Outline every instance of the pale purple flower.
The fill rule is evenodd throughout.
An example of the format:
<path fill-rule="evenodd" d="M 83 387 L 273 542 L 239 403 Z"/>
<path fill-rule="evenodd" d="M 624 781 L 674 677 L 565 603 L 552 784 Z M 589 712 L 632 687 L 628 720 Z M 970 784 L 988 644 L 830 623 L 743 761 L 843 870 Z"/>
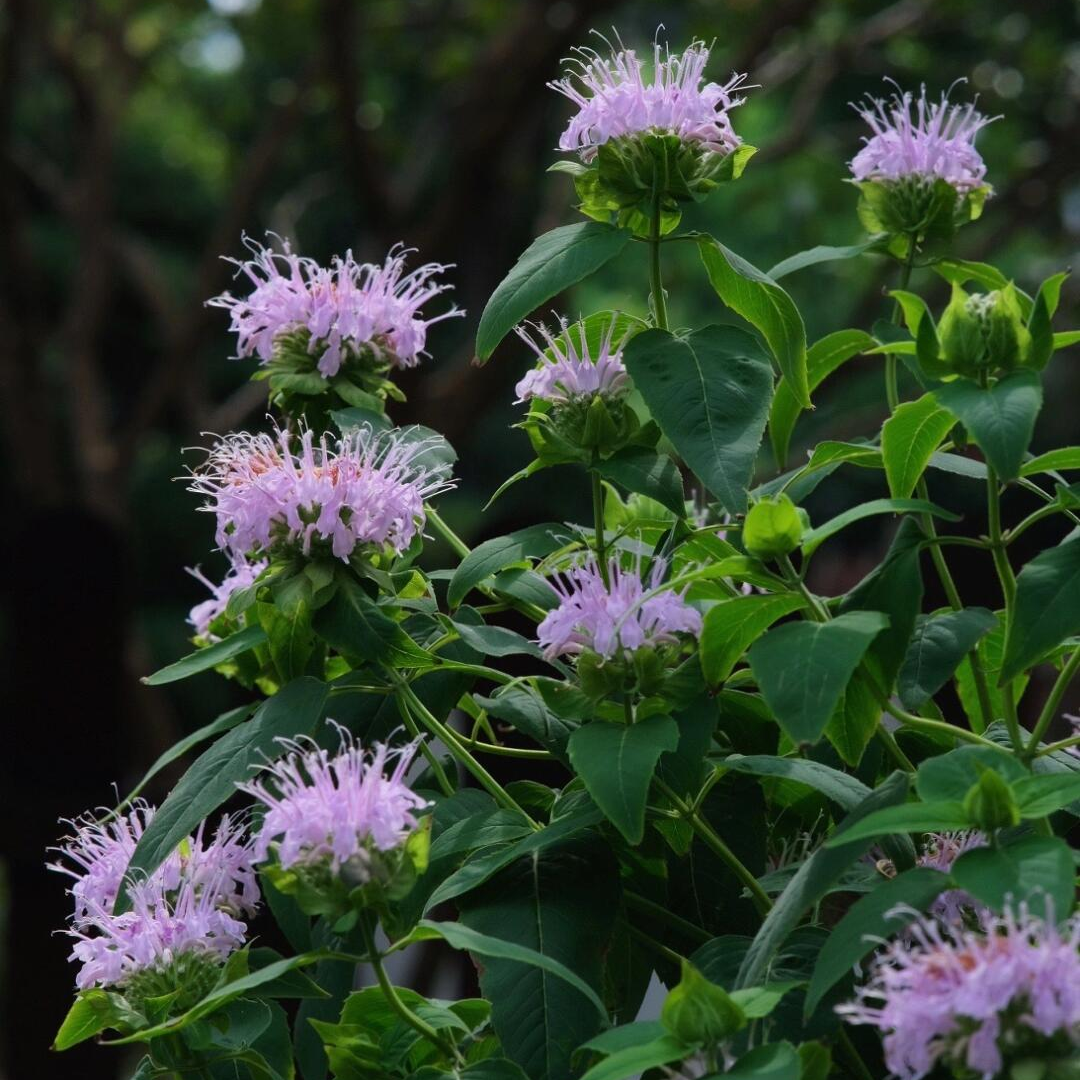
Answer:
<path fill-rule="evenodd" d="M 610 398 L 620 396 L 628 387 L 628 376 L 622 360 L 622 350 L 630 335 L 628 328 L 618 343 L 613 342 L 617 321 L 613 319 L 601 342 L 595 360 L 590 354 L 583 321 L 575 327 L 580 345 L 576 344 L 567 319 L 560 319 L 560 333 L 556 337 L 544 324 L 532 324 L 540 342 L 523 326 L 516 327 L 516 332 L 540 359 L 540 365 L 526 374 L 516 385 L 517 402 L 538 398 L 556 404 L 599 395 Z"/>
<path fill-rule="evenodd" d="M 152 875 L 129 883 L 132 910 L 115 916 L 113 908 L 138 839 L 153 818 L 153 808 L 139 801 L 129 813 L 99 824 L 88 817 L 71 822 L 75 835 L 57 851 L 73 866 L 58 862 L 50 867 L 73 878 L 74 909 L 69 934 L 77 939 L 70 958 L 83 964 L 75 982 L 80 989 L 96 986 L 122 986 L 129 977 L 146 970 L 165 968 L 186 953 L 219 961 L 242 944 L 247 930 L 242 917 L 253 915 L 260 897 L 250 844 L 242 827 L 224 816 L 211 841 L 206 840 L 204 827 L 178 847 Z"/>
<path fill-rule="evenodd" d="M 978 830 L 961 831 L 929 834 L 928 842 L 916 861 L 919 866 L 930 868 L 946 874 L 950 872 L 957 859 L 966 852 L 988 846 L 988 838 Z M 987 913 L 987 908 L 964 890 L 951 889 L 940 893 L 929 910 L 933 916 L 947 923 L 962 923 L 965 915 L 969 913 L 979 917 Z"/>
<path fill-rule="evenodd" d="M 232 317 L 230 329 L 238 333 L 238 356 L 257 356 L 263 365 L 273 360 L 275 341 L 281 334 L 304 331 L 308 334 L 307 351 L 318 358 L 318 371 L 327 378 L 336 375 L 345 359 L 369 352 L 376 359 L 404 368 L 415 366 L 424 354 L 427 329 L 443 319 L 465 314 L 454 308 L 426 320 L 420 310 L 429 301 L 452 286 L 436 282 L 438 276 L 453 267 L 431 262 L 406 273 L 405 266 L 411 250 L 399 245 L 391 249 L 382 265 L 357 262 L 349 251 L 344 258 L 335 256 L 328 268 L 292 252 L 288 241 L 282 241 L 282 252 L 274 251 L 245 236 L 243 241 L 253 256 L 248 260 L 230 259 L 255 287 L 248 297 L 238 299 L 227 292 L 208 301 L 208 305 L 227 309 Z"/>
<path fill-rule="evenodd" d="M 732 127 L 727 111 L 743 103 L 743 99 L 733 95 L 743 83 L 746 75 L 735 74 L 725 85 L 703 81 L 710 50 L 703 42 L 695 41 L 683 52 L 674 54 L 656 42 L 653 47 L 651 78 L 646 74 L 646 64 L 633 50 L 623 49 L 604 58 L 593 49 L 578 48 L 571 73 L 547 85 L 567 97 L 579 108 L 560 138 L 559 150 L 578 153 L 586 163 L 595 157 L 598 147 L 612 139 L 647 134 L 672 134 L 709 152 L 727 155 L 743 143 Z"/>
<path fill-rule="evenodd" d="M 869 98 L 855 108 L 872 129 L 873 135 L 864 139 L 864 146 L 849 164 L 855 180 L 891 182 L 911 178 L 931 181 L 943 179 L 963 195 L 983 185 L 986 167 L 974 144 L 978 132 L 993 120 L 979 113 L 973 105 L 950 104 L 947 92 L 936 102 L 929 102 L 923 87 L 918 98 L 908 91 L 896 94 L 890 99 Z"/>
<path fill-rule="evenodd" d="M 685 601 L 683 594 L 660 590 L 666 567 L 663 560 L 655 559 L 647 585 L 642 580 L 638 569 L 623 569 L 615 558 L 608 563 L 609 588 L 594 557 L 587 562 L 549 580 L 549 584 L 559 599 L 558 606 L 549 612 L 538 626 L 538 640 L 548 660 L 560 655 L 573 655 L 589 650 L 606 659 L 622 656 L 643 647 L 675 643 L 680 632 L 698 637 L 702 626 L 701 615 Z"/>
<path fill-rule="evenodd" d="M 411 791 L 404 779 L 418 746 L 414 743 L 393 749 L 378 743 L 368 752 L 342 728 L 340 749 L 333 755 L 310 739 L 278 740 L 290 751 L 280 760 L 267 766 L 258 780 L 238 785 L 265 805 L 266 812 L 255 842 L 256 862 L 266 862 L 272 847 L 281 868 L 327 864 L 335 874 L 344 863 L 362 871 L 372 850 L 389 851 L 401 846 L 418 824 L 414 811 L 426 808 L 428 801 Z"/>
<path fill-rule="evenodd" d="M 215 584 L 203 574 L 200 568 L 187 568 L 189 573 L 204 585 L 212 593 L 211 598 L 201 602 L 192 608 L 187 621 L 193 628 L 197 637 L 209 640 L 217 640 L 209 631 L 210 625 L 225 612 L 229 601 L 234 593 L 253 584 L 268 565 L 267 559 L 258 559 L 253 562 L 244 559 L 231 561 L 230 568 L 220 584 Z"/>
<path fill-rule="evenodd" d="M 316 443 L 312 431 L 229 435 L 213 446 L 204 465 L 194 473 L 190 490 L 208 496 L 205 508 L 217 515 L 216 543 L 235 560 L 255 559 L 280 543 L 309 554 L 315 542 L 327 545 L 334 556 L 346 560 L 359 545 L 387 546 L 400 555 L 426 524 L 424 501 L 454 486 L 442 466 L 424 464 L 421 459 L 432 451 L 435 442 L 416 437 L 407 429 L 378 433 L 364 426 L 336 439 L 325 435 Z"/>
<path fill-rule="evenodd" d="M 989 1080 L 1001 1074 L 1005 1064 L 1004 1054 L 1020 1037 L 1027 1043 L 1035 1035 L 1063 1038 L 1080 1047 L 1080 914 L 1074 914 L 1059 931 L 1050 920 L 1037 919 L 1022 905 L 1017 912 L 984 920 L 984 929 L 976 932 L 928 918 L 918 918 L 908 932 L 894 940 L 875 958 L 867 983 L 858 989 L 856 1000 L 837 1008 L 849 1023 L 872 1025 L 884 1033 L 885 1062 L 893 1075 L 908 1080 L 919 1080 L 942 1062 Z"/>

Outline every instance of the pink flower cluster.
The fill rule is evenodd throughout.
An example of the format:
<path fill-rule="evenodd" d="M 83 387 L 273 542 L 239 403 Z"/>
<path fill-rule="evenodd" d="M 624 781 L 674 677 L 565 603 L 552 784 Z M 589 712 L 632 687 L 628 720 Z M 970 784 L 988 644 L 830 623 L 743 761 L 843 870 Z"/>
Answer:
<path fill-rule="evenodd" d="M 308 555 L 315 540 L 328 544 L 334 556 L 346 560 L 360 545 L 386 545 L 401 554 L 426 523 L 424 501 L 453 486 L 444 469 L 423 464 L 421 459 L 432 450 L 432 443 L 405 429 L 380 433 L 361 427 L 334 441 L 324 434 L 317 445 L 310 429 L 295 435 L 281 429 L 272 434 L 233 433 L 215 444 L 202 467 L 193 474 L 192 491 L 208 496 L 205 508 L 217 517 L 216 543 L 235 560 L 256 559 L 278 544 L 292 545 Z"/>
<path fill-rule="evenodd" d="M 589 650 L 608 660 L 632 652 L 642 647 L 673 643 L 681 632 L 698 637 L 702 627 L 701 615 L 678 593 L 659 591 L 666 567 L 662 560 L 655 561 L 647 584 L 642 581 L 639 570 L 623 569 L 615 558 L 608 563 L 609 586 L 605 584 L 599 565 L 593 559 L 556 577 L 548 583 L 559 598 L 558 606 L 548 613 L 538 627 L 538 641 L 548 659 L 561 655 L 574 655 Z"/>
<path fill-rule="evenodd" d="M 982 932 L 921 918 L 876 957 L 867 983 L 858 990 L 856 1001 L 837 1007 L 848 1023 L 872 1025 L 884 1033 L 885 1061 L 892 1074 L 905 1080 L 920 1080 L 942 1062 L 989 1080 L 1003 1074 L 1006 1053 L 1018 1037 L 1029 1043 L 1032 1036 L 1063 1038 L 1080 1049 L 1080 914 L 1074 914 L 1061 930 L 1022 907 L 1017 912 L 985 920 Z"/>
<path fill-rule="evenodd" d="M 556 337 L 544 324 L 536 324 L 533 328 L 541 340 L 537 341 L 525 326 L 516 327 L 516 333 L 539 358 L 540 365 L 526 374 L 516 385 L 517 403 L 536 398 L 558 404 L 599 394 L 608 397 L 619 396 L 628 386 L 628 376 L 620 354 L 631 332 L 627 331 L 618 343 L 613 343 L 617 320 L 612 321 L 600 344 L 596 358 L 591 358 L 583 321 L 574 327 L 580 346 L 576 345 L 567 320 L 560 318 L 560 333 Z"/>
<path fill-rule="evenodd" d="M 367 352 L 398 367 L 414 367 L 424 353 L 427 329 L 436 322 L 465 313 L 453 308 L 430 319 L 421 318 L 420 309 L 432 298 L 452 287 L 434 280 L 451 267 L 429 262 L 406 274 L 405 265 L 410 251 L 399 246 L 392 248 L 382 265 L 355 262 L 351 252 L 333 258 L 329 268 L 293 253 L 285 240 L 281 253 L 244 238 L 253 257 L 248 260 L 231 260 L 255 287 L 249 296 L 239 299 L 227 292 L 208 301 L 208 305 L 223 308 L 231 314 L 231 330 L 238 334 L 238 356 L 257 356 L 264 365 L 273 360 L 275 341 L 281 334 L 305 330 L 309 336 L 307 350 L 318 357 L 318 371 L 327 378 L 335 376 L 346 358 Z"/>
<path fill-rule="evenodd" d="M 71 957 L 82 965 L 76 981 L 80 989 L 96 986 L 119 986 L 137 972 L 166 967 L 185 954 L 221 959 L 243 944 L 247 932 L 243 917 L 253 915 L 260 898 L 251 848 L 242 828 L 224 817 L 212 840 L 205 841 L 203 827 L 172 853 L 150 877 L 129 884 L 132 910 L 116 916 L 112 910 L 138 840 L 153 818 L 153 808 L 140 802 L 128 813 L 101 825 L 88 818 L 73 822 L 74 836 L 57 850 L 71 865 L 56 863 L 52 868 L 73 878 L 74 911 L 69 932 L 76 940 Z"/>
<path fill-rule="evenodd" d="M 676 135 L 712 153 L 728 154 L 742 144 L 728 117 L 728 111 L 744 102 L 733 94 L 742 85 L 746 75 L 735 74 L 725 85 L 709 82 L 702 85 L 710 49 L 702 42 L 693 42 L 682 54 L 673 54 L 658 43 L 653 46 L 652 79 L 647 81 L 644 63 L 633 50 L 623 49 L 606 58 L 591 49 L 576 49 L 582 58 L 574 61 L 575 69 L 565 77 L 547 85 L 572 101 L 579 109 L 560 138 L 559 149 L 579 153 L 585 162 L 593 160 L 600 145 L 619 137 L 656 133 Z"/>
<path fill-rule="evenodd" d="M 255 861 L 266 861 L 274 843 L 277 860 L 283 869 L 327 863 L 334 873 L 352 859 L 365 863 L 370 850 L 387 851 L 399 847 L 418 824 L 413 812 L 429 805 L 424 799 L 410 790 L 404 778 L 416 751 L 416 743 L 393 750 L 380 743 L 369 753 L 340 728 L 341 748 L 334 756 L 311 740 L 281 740 L 291 752 L 277 762 L 266 767 L 263 778 L 239 786 L 264 804 L 266 812 L 255 842 Z M 385 772 L 392 761 L 393 772 Z"/>
<path fill-rule="evenodd" d="M 963 195 L 983 185 L 986 167 L 974 144 L 978 132 L 993 120 L 977 112 L 973 105 L 951 105 L 945 93 L 938 102 L 927 101 L 925 86 L 917 99 L 909 92 L 897 93 L 890 99 L 870 98 L 856 109 L 874 133 L 864 140 L 865 145 L 850 163 L 854 180 L 891 182 L 913 177 L 928 180 L 943 179 Z"/>
<path fill-rule="evenodd" d="M 216 638 L 208 631 L 211 624 L 224 613 L 230 599 L 234 593 L 253 584 L 268 565 L 267 559 L 260 559 L 250 562 L 245 559 L 234 559 L 221 583 L 216 585 L 197 568 L 189 568 L 188 572 L 211 591 L 211 598 L 201 602 L 192 608 L 187 621 L 194 629 L 196 636 L 212 641 Z"/>

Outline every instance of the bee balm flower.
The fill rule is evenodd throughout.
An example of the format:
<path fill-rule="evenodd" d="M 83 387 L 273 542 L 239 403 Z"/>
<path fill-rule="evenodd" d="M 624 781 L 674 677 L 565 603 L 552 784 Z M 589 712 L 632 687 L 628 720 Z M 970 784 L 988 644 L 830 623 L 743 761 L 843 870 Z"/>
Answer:
<path fill-rule="evenodd" d="M 414 812 L 426 808 L 428 802 L 410 789 L 404 779 L 417 748 L 414 743 L 394 750 L 377 743 L 369 753 L 340 728 L 341 746 L 334 756 L 311 740 L 281 741 L 289 751 L 280 761 L 267 766 L 259 779 L 239 786 L 266 806 L 265 816 L 255 842 L 256 861 L 266 862 L 272 855 L 282 870 L 327 872 L 332 877 L 344 873 L 352 885 L 365 883 L 372 877 L 372 866 L 381 854 L 401 848 L 419 825 Z"/>
<path fill-rule="evenodd" d="M 604 659 L 622 657 L 643 647 L 675 643 L 682 632 L 697 637 L 702 630 L 701 615 L 678 594 L 668 591 L 658 591 L 666 567 L 661 560 L 655 561 L 647 586 L 637 570 L 623 569 L 613 558 L 608 565 L 608 586 L 595 560 L 574 568 L 549 583 L 560 601 L 538 626 L 538 640 L 548 658 L 591 651 Z"/>
<path fill-rule="evenodd" d="M 575 104 L 578 110 L 559 140 L 560 150 L 578 152 L 585 163 L 594 159 L 600 146 L 613 139 L 650 134 L 670 134 L 713 154 L 727 155 L 743 143 L 731 125 L 728 112 L 744 100 L 734 95 L 746 76 L 736 74 L 724 85 L 703 82 L 710 49 L 700 41 L 692 43 L 682 54 L 667 53 L 659 43 L 654 44 L 651 79 L 646 77 L 646 65 L 633 50 L 624 49 L 606 58 L 591 49 L 577 48 L 576 69 L 561 79 L 547 84 Z"/>
<path fill-rule="evenodd" d="M 872 1025 L 884 1033 L 885 1061 L 892 1074 L 905 1080 L 920 1080 L 942 1063 L 958 1074 L 978 1076 L 986 1080 L 1005 1074 L 1006 1059 L 1014 1049 L 1018 1057 L 1070 1057 L 1080 1045 L 1080 915 L 1074 914 L 1062 929 L 1034 917 L 1023 906 L 1018 913 L 985 921 L 985 932 L 967 930 L 920 918 L 906 934 L 892 942 L 875 960 L 868 982 L 858 990 L 856 1000 L 837 1009 L 850 1023 Z"/>
<path fill-rule="evenodd" d="M 317 444 L 309 428 L 296 435 L 279 430 L 272 434 L 231 434 L 217 443 L 194 476 L 190 490 L 208 496 L 205 508 L 217 515 L 217 545 L 238 560 L 256 558 L 276 547 L 294 548 L 306 555 L 318 544 L 345 561 L 357 547 L 368 545 L 403 552 L 426 523 L 424 501 L 451 487 L 444 467 L 423 464 L 421 459 L 433 449 L 433 440 L 413 438 L 409 429 L 380 433 L 361 427 L 336 440 L 324 435 Z"/>
<path fill-rule="evenodd" d="M 83 964 L 75 982 L 81 990 L 94 986 L 120 988 L 134 1005 L 141 998 L 162 995 L 180 987 L 197 999 L 213 985 L 220 962 L 243 943 L 247 932 L 243 917 L 253 915 L 260 898 L 249 845 L 242 828 L 224 817 L 211 841 L 205 841 L 203 828 L 179 846 L 151 876 L 128 884 L 132 910 L 116 916 L 112 911 L 133 850 L 153 815 L 153 808 L 139 802 L 130 813 L 103 825 L 87 819 L 74 822 L 75 836 L 58 850 L 74 867 L 56 863 L 52 868 L 73 877 L 74 912 L 69 933 L 76 939 L 71 958 Z"/>
<path fill-rule="evenodd" d="M 254 563 L 243 560 L 234 560 L 220 584 L 215 584 L 197 568 L 189 568 L 188 572 L 205 586 L 212 594 L 211 598 L 201 602 L 192 608 L 187 621 L 193 628 L 197 637 L 214 641 L 214 635 L 210 633 L 210 625 L 225 612 L 230 599 L 234 593 L 253 584 L 269 563 L 264 559 L 257 559 Z"/>
<path fill-rule="evenodd" d="M 874 132 L 850 164 L 854 180 L 892 182 L 913 179 L 925 181 L 944 180 L 960 194 L 968 194 L 983 185 L 986 167 L 974 144 L 977 133 L 992 120 L 976 111 L 973 105 L 951 105 L 945 93 L 938 102 L 928 102 L 924 86 L 917 99 L 908 91 L 896 94 L 890 100 L 870 98 L 856 109 Z"/>
<path fill-rule="evenodd" d="M 351 252 L 333 258 L 329 268 L 293 253 L 287 241 L 282 242 L 283 251 L 275 252 L 246 237 L 244 241 L 253 257 L 247 260 L 231 260 L 255 287 L 246 298 L 237 298 L 226 292 L 207 303 L 230 312 L 231 330 L 237 333 L 239 357 L 257 356 L 263 365 L 271 363 L 285 338 L 299 333 L 303 350 L 317 359 L 317 371 L 326 378 L 334 377 L 347 359 L 366 357 L 391 367 L 414 367 L 424 354 L 427 328 L 443 319 L 465 314 L 454 308 L 428 319 L 421 315 L 422 306 L 452 286 L 436 282 L 439 275 L 452 267 L 430 262 L 406 273 L 405 264 L 410 251 L 399 246 L 392 248 L 382 265 L 355 262 Z"/>
<path fill-rule="evenodd" d="M 595 360 L 590 354 L 583 322 L 578 322 L 573 335 L 566 319 L 560 319 L 560 333 L 556 338 L 545 325 L 537 324 L 533 328 L 543 344 L 539 343 L 524 325 L 517 327 L 516 332 L 540 360 L 539 366 L 527 374 L 516 386 L 517 402 L 523 402 L 531 398 L 538 398 L 556 404 L 565 404 L 573 400 L 587 399 L 597 395 L 609 398 L 620 396 L 628 387 L 628 376 L 620 354 L 630 333 L 629 328 L 619 342 L 613 343 L 617 320 L 612 321 L 601 342 Z"/>

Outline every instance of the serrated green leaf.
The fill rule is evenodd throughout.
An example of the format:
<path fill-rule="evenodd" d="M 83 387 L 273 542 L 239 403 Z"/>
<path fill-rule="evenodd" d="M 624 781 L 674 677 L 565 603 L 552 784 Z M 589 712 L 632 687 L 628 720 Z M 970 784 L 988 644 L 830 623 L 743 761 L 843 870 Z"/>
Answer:
<path fill-rule="evenodd" d="M 912 494 L 931 457 L 955 423 L 951 413 L 939 405 L 932 394 L 926 394 L 917 400 L 900 404 L 882 427 L 882 453 L 890 492 L 894 498 L 906 499 Z"/>
<path fill-rule="evenodd" d="M 668 716 L 655 716 L 632 724 L 624 724 L 595 721 L 581 726 L 569 737 L 568 750 L 571 763 L 595 802 L 631 844 L 641 843 L 644 832 L 645 807 L 650 785 L 661 753 L 676 750 L 679 738 L 678 725 Z"/>
<path fill-rule="evenodd" d="M 814 743 L 820 738 L 847 684 L 873 639 L 888 625 L 887 616 L 877 612 L 858 611 L 843 615 L 826 623 L 789 623 L 769 631 L 750 648 L 748 655 L 750 665 L 767 704 L 786 733 L 797 743 Z"/>
<path fill-rule="evenodd" d="M 147 686 L 158 686 L 181 680 L 226 662 L 266 642 L 268 636 L 260 626 L 251 626 L 172 663 L 141 680 Z"/>
<path fill-rule="evenodd" d="M 731 513 L 742 513 L 746 508 L 748 487 L 764 429 L 772 391 L 772 368 L 756 340 L 749 333 L 732 326 L 710 326 L 681 338 L 656 328 L 635 336 L 624 352 L 625 364 L 656 422 L 686 463 Z"/>
<path fill-rule="evenodd" d="M 1003 664 L 998 684 L 1001 685 L 1025 671 L 1067 638 L 1080 632 L 1080 537 L 1044 551 L 1024 566 L 1017 578 L 1016 601 L 1007 631 Z"/>
<path fill-rule="evenodd" d="M 724 600 L 711 607 L 705 616 L 701 638 L 700 651 L 702 670 L 707 681 L 714 686 L 726 680 L 746 649 L 765 630 L 780 618 L 805 606 L 802 598 L 793 594 L 756 594 Z"/>
<path fill-rule="evenodd" d="M 481 360 L 487 360 L 505 335 L 518 323 L 551 298 L 594 272 L 621 252 L 631 240 L 630 232 L 597 222 L 586 222 L 556 228 L 534 240 L 491 296 L 481 316 L 477 332 L 476 353 Z"/>
<path fill-rule="evenodd" d="M 1031 371 L 1016 371 L 1004 377 L 991 387 L 984 388 L 966 379 L 961 379 L 939 386 L 933 393 L 938 403 L 954 415 L 964 426 L 974 442 L 978 445 L 1001 480 L 1012 480 L 1018 476 L 1032 437 L 1036 419 L 1042 404 L 1042 389 L 1038 373 Z"/>
<path fill-rule="evenodd" d="M 773 280 L 735 253 L 710 237 L 704 237 L 698 240 L 699 251 L 711 283 L 722 301 L 758 329 L 768 344 L 798 404 L 805 408 L 810 407 L 805 328 L 801 315 L 788 294 Z"/>
<path fill-rule="evenodd" d="M 980 639 L 998 624 L 997 615 L 984 608 L 972 608 L 933 616 L 919 616 L 898 676 L 898 692 L 903 705 L 910 710 L 918 709 L 945 685 L 963 659 L 977 644 Z"/>

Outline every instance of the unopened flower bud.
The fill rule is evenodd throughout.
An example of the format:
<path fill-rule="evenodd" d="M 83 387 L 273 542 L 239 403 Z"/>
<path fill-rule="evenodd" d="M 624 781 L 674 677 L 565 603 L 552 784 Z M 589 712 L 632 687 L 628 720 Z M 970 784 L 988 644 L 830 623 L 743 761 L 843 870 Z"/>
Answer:
<path fill-rule="evenodd" d="M 775 559 L 789 554 L 799 546 L 803 533 L 803 525 L 798 509 L 787 495 L 781 494 L 774 499 L 766 498 L 750 507 L 743 526 L 743 545 L 748 553 L 760 559 Z"/>

